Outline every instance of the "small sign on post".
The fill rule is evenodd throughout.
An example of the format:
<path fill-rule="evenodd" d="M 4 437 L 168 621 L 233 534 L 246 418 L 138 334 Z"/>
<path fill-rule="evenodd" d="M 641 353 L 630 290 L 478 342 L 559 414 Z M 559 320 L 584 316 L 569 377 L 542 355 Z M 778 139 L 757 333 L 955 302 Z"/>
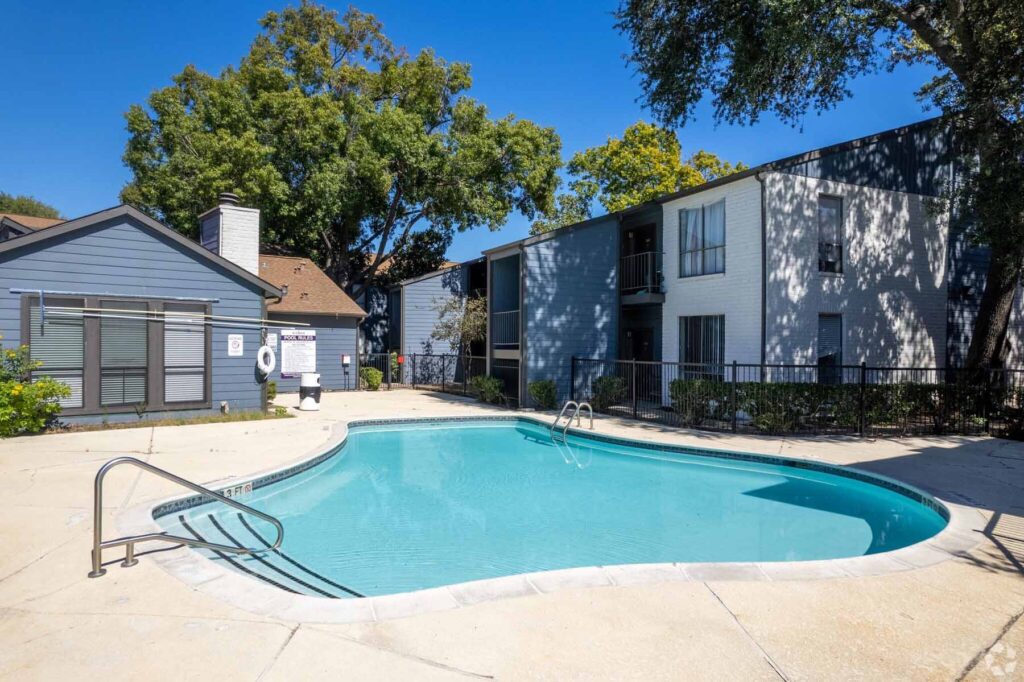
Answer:
<path fill-rule="evenodd" d="M 244 355 L 244 336 L 241 334 L 228 334 L 228 357 L 240 357 Z"/>

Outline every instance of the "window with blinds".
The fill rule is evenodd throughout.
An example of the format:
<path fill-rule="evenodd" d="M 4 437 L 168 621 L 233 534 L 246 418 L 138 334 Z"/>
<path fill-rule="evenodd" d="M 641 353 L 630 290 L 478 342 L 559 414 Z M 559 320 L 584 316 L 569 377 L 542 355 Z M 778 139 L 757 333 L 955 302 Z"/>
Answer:
<path fill-rule="evenodd" d="M 166 403 L 199 402 L 206 400 L 206 374 L 208 370 L 206 359 L 206 339 L 207 329 L 203 315 L 205 311 L 205 307 L 175 304 L 165 304 L 164 340 L 164 399 Z"/>
<path fill-rule="evenodd" d="M 724 372 L 724 315 L 708 315 L 704 316 L 685 316 L 679 318 L 679 357 L 681 363 L 685 363 L 684 374 L 692 378 L 699 376 L 722 376 Z"/>
<path fill-rule="evenodd" d="M 100 322 L 101 406 L 110 406 L 138 404 L 147 402 L 148 346 L 148 324 L 147 320 L 148 306 L 147 302 L 105 301 L 99 305 L 103 309 Z"/>
<path fill-rule="evenodd" d="M 38 299 L 30 303 L 29 322 L 30 327 L 29 334 L 30 356 L 33 361 L 42 363 L 40 368 L 32 373 L 32 377 L 48 376 L 69 386 L 72 395 L 59 401 L 63 408 L 83 408 L 84 358 L 84 321 L 81 313 L 52 311 L 49 306 L 72 307 L 83 307 L 83 300 L 46 299 L 46 315 L 41 315 Z"/>
<path fill-rule="evenodd" d="M 820 314 L 818 318 L 818 345 L 817 352 L 818 378 L 820 383 L 834 384 L 841 382 L 842 362 L 842 316 L 837 314 Z"/>

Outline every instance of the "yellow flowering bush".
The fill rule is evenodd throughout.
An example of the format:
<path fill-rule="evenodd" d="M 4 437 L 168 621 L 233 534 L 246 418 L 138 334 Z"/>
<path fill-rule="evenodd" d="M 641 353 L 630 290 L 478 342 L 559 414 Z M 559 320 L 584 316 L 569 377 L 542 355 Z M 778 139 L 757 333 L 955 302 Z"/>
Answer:
<path fill-rule="evenodd" d="M 41 431 L 54 422 L 61 409 L 59 399 L 70 395 L 70 388 L 65 384 L 46 377 L 31 378 L 31 371 L 41 368 L 41 363 L 31 361 L 26 345 L 16 349 L 6 349 L 0 356 L 0 437 L 8 437 Z"/>

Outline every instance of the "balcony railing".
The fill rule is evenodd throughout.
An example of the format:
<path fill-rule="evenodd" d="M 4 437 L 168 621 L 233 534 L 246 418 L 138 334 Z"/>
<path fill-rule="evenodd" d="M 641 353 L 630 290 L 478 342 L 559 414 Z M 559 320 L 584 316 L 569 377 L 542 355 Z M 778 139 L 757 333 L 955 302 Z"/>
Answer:
<path fill-rule="evenodd" d="M 661 254 L 657 252 L 644 252 L 621 258 L 619 273 L 620 290 L 625 293 L 633 294 L 638 293 L 661 293 Z"/>
<path fill-rule="evenodd" d="M 515 348 L 519 346 L 519 309 L 507 311 L 497 312 L 492 314 L 491 331 L 491 336 L 494 348 Z"/>

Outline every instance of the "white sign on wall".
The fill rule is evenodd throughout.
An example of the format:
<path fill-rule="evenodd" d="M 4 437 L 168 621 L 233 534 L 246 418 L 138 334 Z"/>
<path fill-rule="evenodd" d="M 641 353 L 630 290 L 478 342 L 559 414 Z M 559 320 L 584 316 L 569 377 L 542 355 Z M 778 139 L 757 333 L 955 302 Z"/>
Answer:
<path fill-rule="evenodd" d="M 240 334 L 228 334 L 228 356 L 233 357 L 239 357 L 244 355 L 244 337 Z"/>
<path fill-rule="evenodd" d="M 280 341 L 281 377 L 295 377 L 306 372 L 316 372 L 316 331 L 311 329 L 283 329 L 280 333 Z"/>
<path fill-rule="evenodd" d="M 276 351 L 278 347 L 278 333 L 267 333 L 266 338 L 266 345 L 272 349 Z"/>

